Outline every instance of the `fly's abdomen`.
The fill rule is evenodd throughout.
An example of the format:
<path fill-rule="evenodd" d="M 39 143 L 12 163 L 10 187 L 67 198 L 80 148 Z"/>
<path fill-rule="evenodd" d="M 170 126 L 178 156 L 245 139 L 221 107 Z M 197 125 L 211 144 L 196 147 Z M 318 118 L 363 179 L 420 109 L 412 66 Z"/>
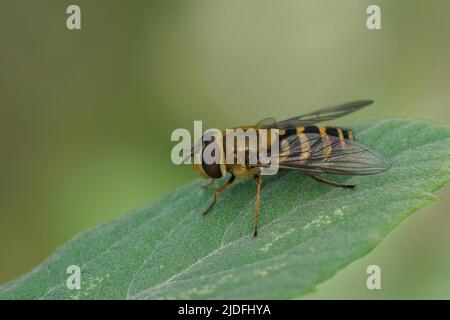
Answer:
<path fill-rule="evenodd" d="M 311 158 L 315 159 L 320 158 L 325 160 L 335 152 L 339 150 L 345 149 L 347 143 L 354 140 L 354 136 L 353 131 L 335 127 L 305 126 L 307 127 L 302 127 L 283 129 L 280 133 L 280 161 L 287 160 L 305 161 Z"/>

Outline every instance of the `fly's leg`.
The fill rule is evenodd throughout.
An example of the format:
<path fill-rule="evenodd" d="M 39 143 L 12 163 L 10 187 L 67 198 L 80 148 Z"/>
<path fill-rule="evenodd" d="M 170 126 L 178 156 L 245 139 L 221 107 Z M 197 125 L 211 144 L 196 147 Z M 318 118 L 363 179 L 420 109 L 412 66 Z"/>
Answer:
<path fill-rule="evenodd" d="M 216 179 L 211 179 L 211 180 L 210 182 L 206 184 L 201 186 L 203 189 L 207 190 L 214 184 L 215 180 Z"/>
<path fill-rule="evenodd" d="M 254 177 L 256 182 L 256 193 L 255 212 L 255 217 L 254 232 L 253 236 L 256 237 L 258 233 L 258 220 L 259 216 L 260 198 L 260 193 L 261 179 L 259 175 L 255 175 Z"/>
<path fill-rule="evenodd" d="M 303 173 L 306 175 L 319 182 L 328 184 L 336 187 L 352 189 L 357 185 L 353 184 L 344 184 L 338 183 L 334 181 L 326 179 L 317 175 L 316 175 L 309 173 Z"/>
<path fill-rule="evenodd" d="M 203 214 L 203 216 L 206 216 L 208 213 L 214 206 L 216 204 L 218 192 L 219 193 L 223 191 L 229 187 L 233 182 L 235 180 L 235 176 L 233 174 L 228 181 L 222 186 L 213 192 L 213 200 L 212 202 Z"/>

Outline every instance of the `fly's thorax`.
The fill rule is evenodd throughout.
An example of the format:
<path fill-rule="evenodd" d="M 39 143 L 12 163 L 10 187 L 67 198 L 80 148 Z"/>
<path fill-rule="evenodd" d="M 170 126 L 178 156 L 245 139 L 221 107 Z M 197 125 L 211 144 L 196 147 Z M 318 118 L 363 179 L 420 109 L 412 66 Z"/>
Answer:
<path fill-rule="evenodd" d="M 273 150 L 274 142 L 276 149 L 278 149 L 278 131 L 277 129 L 261 129 L 253 127 L 242 127 L 240 128 L 235 128 L 233 132 L 227 133 L 225 146 L 227 153 L 227 164 L 255 165 L 260 164 L 262 159 L 266 162 Z M 228 160 L 232 158 L 232 162 Z M 276 130 L 275 133 L 271 131 Z M 278 155 L 278 150 L 276 152 Z"/>
<path fill-rule="evenodd" d="M 246 165 L 236 164 L 227 164 L 227 168 L 229 172 L 231 172 L 234 176 L 239 177 L 248 177 L 253 176 L 260 173 L 260 169 L 257 167 L 250 167 Z"/>

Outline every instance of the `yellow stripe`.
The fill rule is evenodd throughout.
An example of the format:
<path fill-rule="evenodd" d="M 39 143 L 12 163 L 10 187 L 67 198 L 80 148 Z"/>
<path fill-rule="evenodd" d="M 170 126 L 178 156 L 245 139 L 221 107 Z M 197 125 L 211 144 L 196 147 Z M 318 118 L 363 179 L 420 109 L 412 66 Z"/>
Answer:
<path fill-rule="evenodd" d="M 300 142 L 300 149 L 301 153 L 299 159 L 300 161 L 305 160 L 309 158 L 310 156 L 310 144 L 308 139 L 306 135 L 303 133 L 305 128 L 303 127 L 298 127 L 296 130 L 298 138 L 299 138 Z"/>
<path fill-rule="evenodd" d="M 345 141 L 344 140 L 343 132 L 341 128 L 337 128 L 339 138 L 341 141 Z"/>
<path fill-rule="evenodd" d="M 326 128 L 322 127 L 319 127 L 319 131 L 321 135 L 322 141 L 324 145 L 323 151 L 323 155 L 324 157 L 328 157 L 331 154 L 332 148 L 330 144 L 330 140 L 329 137 L 326 132 Z"/>
<path fill-rule="evenodd" d="M 344 139 L 343 132 L 341 128 L 337 128 L 338 133 L 342 148 L 345 148 L 346 146 L 345 140 Z"/>
<path fill-rule="evenodd" d="M 348 131 L 348 134 L 349 140 L 354 140 L 353 132 L 352 131 Z"/>

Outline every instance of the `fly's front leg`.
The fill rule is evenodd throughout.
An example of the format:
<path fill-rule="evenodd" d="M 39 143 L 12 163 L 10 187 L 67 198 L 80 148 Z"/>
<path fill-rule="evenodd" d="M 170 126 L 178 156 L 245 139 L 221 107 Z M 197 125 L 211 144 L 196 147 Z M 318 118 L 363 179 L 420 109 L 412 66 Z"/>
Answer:
<path fill-rule="evenodd" d="M 223 191 L 229 187 L 233 182 L 235 180 L 235 176 L 233 174 L 228 181 L 222 186 L 215 191 L 214 190 L 213 196 L 213 200 L 212 202 L 203 214 L 203 216 L 206 216 L 208 213 L 214 206 L 216 204 L 218 192 L 219 193 Z"/>
<path fill-rule="evenodd" d="M 344 184 L 338 183 L 334 181 L 326 179 L 317 175 L 316 175 L 309 173 L 303 173 L 306 175 L 319 182 L 328 184 L 336 187 L 353 189 L 357 185 L 353 184 Z"/>
<path fill-rule="evenodd" d="M 211 180 L 210 182 L 206 184 L 201 186 L 203 189 L 207 190 L 214 184 L 215 180 L 216 179 L 211 179 Z"/>
<path fill-rule="evenodd" d="M 253 236 L 256 237 L 258 233 L 258 220 L 259 216 L 260 198 L 260 193 L 261 179 L 259 175 L 255 175 L 254 177 L 256 182 L 256 192 L 255 211 L 255 217 L 254 232 Z"/>

